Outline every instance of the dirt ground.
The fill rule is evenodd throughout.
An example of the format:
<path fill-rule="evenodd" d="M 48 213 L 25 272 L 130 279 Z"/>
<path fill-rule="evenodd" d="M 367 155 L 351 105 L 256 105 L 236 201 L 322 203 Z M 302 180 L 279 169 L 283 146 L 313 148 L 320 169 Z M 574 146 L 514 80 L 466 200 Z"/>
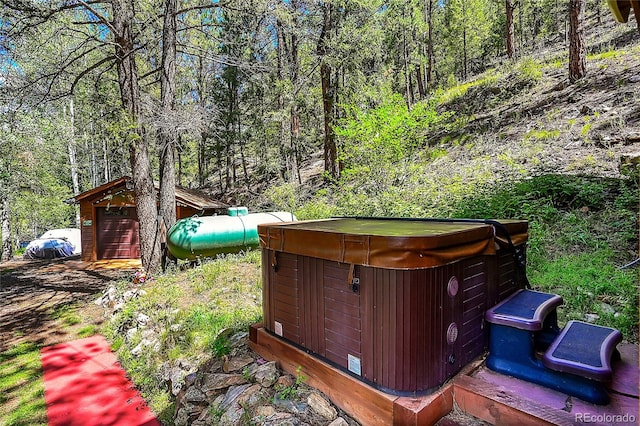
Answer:
<path fill-rule="evenodd" d="M 104 320 L 102 308 L 92 303 L 112 280 L 130 277 L 139 266 L 139 262 L 121 261 L 86 263 L 75 257 L 51 260 L 28 260 L 18 259 L 7 262 L 0 263 L 0 353 L 21 342 L 28 342 L 41 346 L 58 343 L 76 338 L 78 329 L 89 324 L 99 325 Z M 60 313 L 70 306 L 76 307 L 75 312 L 82 320 L 77 324 L 70 324 Z"/>

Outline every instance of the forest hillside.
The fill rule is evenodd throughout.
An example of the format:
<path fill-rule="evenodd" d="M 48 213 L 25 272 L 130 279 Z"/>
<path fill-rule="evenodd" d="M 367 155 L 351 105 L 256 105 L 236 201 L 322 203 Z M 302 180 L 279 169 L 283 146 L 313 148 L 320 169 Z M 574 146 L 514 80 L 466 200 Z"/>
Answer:
<path fill-rule="evenodd" d="M 569 81 L 568 2 L 549 0 L 494 1 L 474 0 L 271 2 L 266 0 L 183 3 L 183 9 L 165 12 L 176 1 L 106 2 L 17 2 L 0 0 L 0 100 L 0 195 L 3 244 L 14 248 L 48 229 L 77 226 L 76 207 L 63 203 L 72 196 L 146 167 L 144 175 L 160 180 L 160 171 L 175 166 L 176 184 L 200 190 L 232 205 L 247 205 L 250 211 L 286 210 L 303 219 L 349 216 L 513 218 L 528 220 L 527 273 L 534 289 L 561 294 L 566 304 L 558 311 L 561 324 L 575 318 L 620 329 L 626 342 L 638 343 L 638 224 L 640 132 L 640 36 L 634 22 L 616 25 L 602 0 L 586 0 L 584 23 L 586 74 L 575 81 Z M 257 250 L 190 265 L 179 264 L 144 283 L 145 292 L 121 304 L 101 332 L 111 340 L 127 373 L 167 424 L 172 422 L 177 395 L 171 391 L 194 366 L 230 353 L 229 331 L 243 330 L 262 318 L 260 258 Z M 503 6 L 517 4 L 512 20 L 516 50 L 510 53 L 504 37 L 507 20 Z M 140 313 L 148 318 L 153 339 L 135 330 Z M 128 278 L 111 286 L 122 298 L 132 284 Z M 137 162 L 140 153 L 149 155 L 146 162 Z"/>
<path fill-rule="evenodd" d="M 265 188 L 266 196 L 256 198 L 242 193 L 234 194 L 242 202 L 259 205 L 272 203 L 281 208 L 298 208 L 309 200 L 321 204 L 324 199 L 332 213 L 343 214 L 354 208 L 362 214 L 379 215 L 420 215 L 447 212 L 447 203 L 452 209 L 456 199 L 486 189 L 497 190 L 501 185 L 551 174 L 616 179 L 633 177 L 633 168 L 626 165 L 640 153 L 640 37 L 633 30 L 621 31 L 612 23 L 588 31 L 587 76 L 574 85 L 568 82 L 566 51 L 562 45 L 540 50 L 519 61 L 498 63 L 483 72 L 449 89 L 436 91 L 429 100 L 415 105 L 409 112 L 401 96 L 390 95 L 375 110 L 353 111 L 341 123 L 337 133 L 342 137 L 342 176 L 336 185 L 325 185 L 321 180 L 322 168 L 321 151 L 302 163 L 303 185 L 275 186 L 270 181 Z M 404 207 L 385 202 L 385 196 L 407 203 Z M 357 209 L 350 203 L 360 203 Z"/>

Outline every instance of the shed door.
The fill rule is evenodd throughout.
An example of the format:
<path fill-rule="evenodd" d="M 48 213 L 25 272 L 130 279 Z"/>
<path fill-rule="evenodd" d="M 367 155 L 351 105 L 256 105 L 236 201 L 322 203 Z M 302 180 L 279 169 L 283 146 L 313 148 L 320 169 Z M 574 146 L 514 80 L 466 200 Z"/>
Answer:
<path fill-rule="evenodd" d="M 139 232 L 139 226 L 135 207 L 114 207 L 110 208 L 97 208 L 97 224 L 96 228 L 97 244 L 97 257 L 99 260 L 104 259 L 135 259 L 140 257 Z"/>

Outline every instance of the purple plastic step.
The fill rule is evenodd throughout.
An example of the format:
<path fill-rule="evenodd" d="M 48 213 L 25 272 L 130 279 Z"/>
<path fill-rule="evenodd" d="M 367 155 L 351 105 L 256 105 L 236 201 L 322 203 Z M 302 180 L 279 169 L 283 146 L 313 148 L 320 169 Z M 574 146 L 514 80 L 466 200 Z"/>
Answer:
<path fill-rule="evenodd" d="M 570 321 L 544 354 L 542 362 L 547 368 L 562 372 L 569 373 L 594 380 L 603 382 L 610 381 L 612 377 L 611 359 L 616 346 L 622 339 L 622 334 L 616 329 L 595 325 L 578 321 Z"/>
<path fill-rule="evenodd" d="M 486 320 L 491 323 L 508 326 L 524 330 L 533 331 L 537 331 L 542 330 L 545 317 L 563 303 L 563 299 L 558 295 L 529 290 L 519 290 L 486 312 Z"/>

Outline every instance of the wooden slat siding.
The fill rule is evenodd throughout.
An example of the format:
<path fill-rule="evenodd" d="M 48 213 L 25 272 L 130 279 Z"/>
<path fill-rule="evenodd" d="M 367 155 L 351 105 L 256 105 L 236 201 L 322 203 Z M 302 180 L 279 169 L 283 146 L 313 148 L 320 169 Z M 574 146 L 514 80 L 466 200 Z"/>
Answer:
<path fill-rule="evenodd" d="M 277 253 L 277 257 L 278 271 L 273 274 L 274 280 L 272 284 L 272 288 L 274 309 L 274 320 L 282 323 L 283 337 L 299 344 L 301 340 L 300 320 L 299 315 L 302 308 L 298 290 L 298 256 L 286 253 Z M 275 323 L 273 326 L 275 332 Z"/>
<path fill-rule="evenodd" d="M 97 261 L 94 242 L 95 240 L 94 233 L 94 226 L 95 222 L 94 213 L 94 209 L 91 204 L 92 203 L 80 203 L 81 238 L 82 251 L 81 256 L 81 260 L 87 262 Z M 91 225 L 84 226 L 84 221 L 91 221 Z"/>
<path fill-rule="evenodd" d="M 397 359 L 402 359 L 401 354 L 398 353 L 399 348 L 398 346 L 399 336 L 402 332 L 401 327 L 401 322 L 398 317 L 397 295 L 402 288 L 402 272 L 385 270 L 386 280 L 387 286 L 386 290 L 387 322 L 389 325 L 386 329 L 386 346 L 389 348 L 386 362 L 387 370 L 385 386 L 394 389 L 401 389 L 401 384 L 395 380 L 402 380 L 403 368 L 398 368 Z"/>
<path fill-rule="evenodd" d="M 464 273 L 463 262 L 457 262 L 444 268 L 438 268 L 440 275 L 439 281 L 436 282 L 440 289 L 443 300 L 443 305 L 448 307 L 448 311 L 445 316 L 446 319 L 442 327 L 440 338 L 444 349 L 442 361 L 446 366 L 446 375 L 438 380 L 433 386 L 438 386 L 446 380 L 452 377 L 467 363 L 464 353 L 464 342 L 462 336 L 464 333 L 464 313 L 463 309 L 464 303 Z M 447 340 L 447 331 L 451 323 L 455 323 L 458 329 L 458 336 L 456 340 L 453 344 L 449 344 Z M 449 296 L 447 288 L 450 279 L 455 276 L 458 280 L 459 288 L 457 294 L 453 297 Z M 449 359 L 450 355 L 453 355 L 453 363 Z"/>
<path fill-rule="evenodd" d="M 483 321 L 485 312 L 487 308 L 487 292 L 488 288 L 487 275 L 487 265 L 484 257 L 471 260 L 465 261 L 464 266 L 463 278 L 460 291 L 462 292 L 463 304 L 463 320 L 459 338 L 462 345 L 462 360 L 465 364 L 481 354 L 487 344 L 486 333 L 483 327 Z"/>
<path fill-rule="evenodd" d="M 265 305 L 272 313 L 265 312 L 266 327 L 272 330 L 274 319 L 283 323 L 284 336 L 320 356 L 348 369 L 348 353 L 361 359 L 362 377 L 386 388 L 403 392 L 419 392 L 439 386 L 482 352 L 486 344 L 483 317 L 491 293 L 499 295 L 498 280 L 494 271 L 507 268 L 512 264 L 510 254 L 502 254 L 502 264 L 494 256 L 482 256 L 442 267 L 407 271 L 357 266 L 354 272 L 360 279 L 360 292 L 355 294 L 348 283 L 349 265 L 302 256 L 278 253 L 279 273 L 268 273 L 270 292 L 264 295 Z M 448 345 L 446 337 L 447 330 L 452 321 L 458 325 L 458 338 L 454 345 Z M 454 274 L 458 278 L 459 290 L 455 297 L 449 297 L 446 286 Z M 503 291 L 514 292 L 510 275 L 503 285 Z M 454 363 L 449 363 L 449 355 L 454 355 Z"/>
<path fill-rule="evenodd" d="M 383 303 L 379 303 L 379 299 L 387 296 L 384 292 L 388 287 L 383 278 L 384 270 L 375 269 L 375 285 L 376 285 L 374 302 L 375 310 L 375 322 L 376 326 L 375 335 L 375 345 L 376 357 L 374 363 L 376 368 L 375 375 L 375 382 L 379 384 L 383 384 L 387 382 L 387 378 L 383 376 L 385 365 L 388 359 L 389 348 L 385 338 L 385 333 L 387 333 L 387 324 L 384 323 L 388 315 L 384 310 L 385 306 Z"/>
<path fill-rule="evenodd" d="M 428 287 L 428 303 L 424 304 L 420 312 L 422 312 L 427 309 L 426 315 L 423 313 L 418 316 L 428 317 L 429 321 L 420 325 L 429 327 L 426 340 L 423 342 L 425 354 L 430 356 L 424 360 L 430 367 L 429 374 L 422 379 L 427 383 L 432 382 L 436 378 L 444 377 L 444 365 L 442 357 L 443 343 L 436 344 L 436 336 L 441 336 L 444 319 L 444 310 L 442 304 L 442 297 L 440 293 L 435 290 L 432 283 L 435 278 L 432 270 L 427 270 L 427 280 L 424 284 Z"/>
<path fill-rule="evenodd" d="M 416 378 L 415 389 L 420 388 L 420 384 L 428 377 L 432 374 L 431 371 L 433 367 L 429 362 L 429 357 L 423 352 L 428 352 L 425 348 L 425 343 L 430 337 L 430 333 L 425 324 L 433 320 L 427 316 L 423 321 L 418 315 L 412 315 L 411 322 L 414 331 L 415 345 L 415 364 Z M 430 289 L 428 283 L 428 274 L 426 270 L 419 270 L 414 273 L 416 283 L 415 288 L 411 302 L 411 311 L 416 312 L 420 311 L 418 308 L 421 303 L 429 303 L 428 298 L 430 294 Z M 431 312 L 431 317 L 437 317 L 439 312 Z"/>
<path fill-rule="evenodd" d="M 514 275 L 515 267 L 512 253 L 507 250 L 500 250 L 496 256 L 496 260 L 498 263 L 497 272 L 498 302 L 503 300 L 515 291 Z"/>
<path fill-rule="evenodd" d="M 324 281 L 324 265 L 325 261 L 320 259 L 313 259 L 316 263 L 316 276 L 314 288 L 316 295 L 315 299 L 316 313 L 316 319 L 312 326 L 317 336 L 318 344 L 319 346 L 318 353 L 325 354 L 327 345 L 326 338 L 326 331 L 322 317 L 326 306 Z M 309 305 L 307 308 L 311 308 Z"/>
<path fill-rule="evenodd" d="M 375 270 L 370 267 L 359 267 L 360 277 L 360 288 L 362 304 L 361 305 L 361 330 L 362 340 L 361 344 L 362 356 L 361 361 L 362 373 L 362 377 L 370 381 L 375 381 L 375 370 L 374 368 L 376 356 L 375 335 L 375 315 L 374 311 L 375 307 L 374 301 L 375 279 Z"/>
<path fill-rule="evenodd" d="M 300 293 L 300 298 L 302 305 L 302 315 L 300 316 L 301 328 L 300 344 L 304 347 L 316 352 L 317 352 L 317 344 L 313 339 L 314 334 L 311 328 L 314 321 L 314 310 L 306 307 L 312 306 L 313 289 L 309 284 L 314 273 L 311 259 L 307 257 L 299 256 L 298 261 L 300 265 L 299 273 L 301 278 Z"/>
<path fill-rule="evenodd" d="M 273 270 L 271 266 L 274 253 L 273 251 L 263 249 L 261 253 L 262 277 L 262 293 L 263 315 L 263 322 L 265 329 L 272 331 L 274 330 L 273 315 L 273 304 L 272 300 L 273 294 L 271 290 L 273 279 Z"/>
<path fill-rule="evenodd" d="M 404 370 L 402 377 L 403 387 L 411 389 L 416 389 L 421 379 L 416 372 L 418 365 L 422 364 L 419 358 L 419 347 L 420 342 L 415 334 L 418 332 L 417 321 L 412 321 L 411 315 L 412 309 L 412 300 L 417 298 L 417 294 L 420 284 L 418 277 L 418 271 L 411 272 L 407 271 L 402 271 L 403 289 L 398 294 L 398 322 L 404 326 L 398 328 L 402 331 L 397 342 L 402 342 L 403 353 L 398 352 L 398 358 L 402 359 L 408 354 L 409 365 L 414 366 L 414 371 Z"/>
<path fill-rule="evenodd" d="M 348 281 L 350 265 L 327 261 L 322 261 L 324 282 L 317 283 L 324 286 L 324 309 L 322 317 L 324 321 L 320 322 L 324 326 L 325 348 L 325 355 L 327 359 L 343 367 L 348 369 L 348 354 L 361 358 L 361 348 L 360 344 L 362 339 L 361 332 L 360 294 L 352 292 L 352 287 Z"/>

